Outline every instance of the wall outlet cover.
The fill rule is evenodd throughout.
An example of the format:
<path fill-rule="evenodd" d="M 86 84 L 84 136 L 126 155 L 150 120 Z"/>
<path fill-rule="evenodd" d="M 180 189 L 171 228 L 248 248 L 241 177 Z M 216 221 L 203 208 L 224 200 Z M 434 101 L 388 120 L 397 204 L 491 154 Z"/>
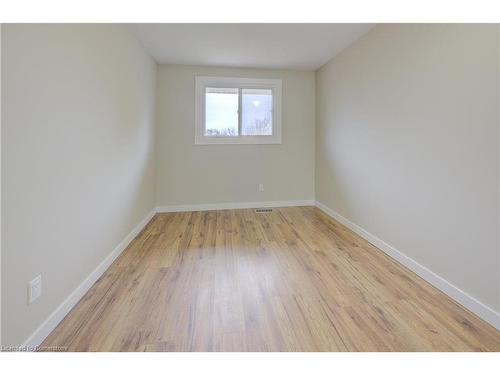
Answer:
<path fill-rule="evenodd" d="M 41 275 L 39 275 L 33 279 L 29 284 L 28 290 L 29 304 L 33 303 L 33 302 L 41 296 L 42 292 L 42 280 Z"/>

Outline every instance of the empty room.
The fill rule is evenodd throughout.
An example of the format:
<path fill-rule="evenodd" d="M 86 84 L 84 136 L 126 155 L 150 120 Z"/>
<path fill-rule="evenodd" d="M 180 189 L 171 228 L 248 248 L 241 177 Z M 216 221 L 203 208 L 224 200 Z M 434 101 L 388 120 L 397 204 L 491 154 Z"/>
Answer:
<path fill-rule="evenodd" d="M 46 24 L 4 23 L 1 28 L 1 343 L 3 351 L 114 352 L 498 352 L 500 348 L 500 219 L 499 126 L 500 28 L 498 24 L 354 23 L 105 23 Z"/>

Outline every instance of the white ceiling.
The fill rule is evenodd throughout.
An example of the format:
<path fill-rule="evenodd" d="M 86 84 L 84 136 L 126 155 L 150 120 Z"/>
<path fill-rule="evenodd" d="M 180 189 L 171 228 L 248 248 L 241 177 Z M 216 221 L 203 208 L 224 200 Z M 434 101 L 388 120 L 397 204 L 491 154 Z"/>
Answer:
<path fill-rule="evenodd" d="M 374 24 L 132 24 L 128 26 L 158 63 L 266 68 L 310 69 L 315 70 L 369 30 Z"/>

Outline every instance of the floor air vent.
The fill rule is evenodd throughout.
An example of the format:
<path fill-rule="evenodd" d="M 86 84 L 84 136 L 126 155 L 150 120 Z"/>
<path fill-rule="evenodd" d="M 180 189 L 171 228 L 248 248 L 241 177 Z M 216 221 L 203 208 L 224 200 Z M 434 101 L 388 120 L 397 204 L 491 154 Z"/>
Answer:
<path fill-rule="evenodd" d="M 271 208 L 259 208 L 255 209 L 255 212 L 258 213 L 268 213 L 273 211 L 273 209 Z"/>

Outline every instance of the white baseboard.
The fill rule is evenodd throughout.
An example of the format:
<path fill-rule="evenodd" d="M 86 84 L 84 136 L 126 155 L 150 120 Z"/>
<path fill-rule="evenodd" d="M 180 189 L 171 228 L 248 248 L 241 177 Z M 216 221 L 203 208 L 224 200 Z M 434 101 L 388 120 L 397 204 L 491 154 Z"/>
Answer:
<path fill-rule="evenodd" d="M 156 207 L 156 212 L 160 213 L 177 212 L 202 211 L 216 210 L 235 209 L 258 208 L 283 207 L 300 206 L 315 206 L 315 200 L 295 200 L 293 201 L 275 201 L 253 202 L 239 202 L 221 203 L 205 204 L 183 205 L 162 206 Z"/>
<path fill-rule="evenodd" d="M 460 304 L 500 331 L 500 314 L 452 284 L 443 278 L 385 242 L 320 202 L 316 200 L 315 205 L 325 213 L 344 225 L 363 238 L 409 269 Z"/>
<path fill-rule="evenodd" d="M 28 350 L 35 350 L 36 346 L 40 345 L 52 330 L 56 327 L 92 286 L 114 261 L 127 247 L 131 242 L 141 231 L 155 215 L 156 211 L 152 210 L 118 245 L 97 267 L 56 309 L 35 331 L 24 343 L 22 346 Z"/>

